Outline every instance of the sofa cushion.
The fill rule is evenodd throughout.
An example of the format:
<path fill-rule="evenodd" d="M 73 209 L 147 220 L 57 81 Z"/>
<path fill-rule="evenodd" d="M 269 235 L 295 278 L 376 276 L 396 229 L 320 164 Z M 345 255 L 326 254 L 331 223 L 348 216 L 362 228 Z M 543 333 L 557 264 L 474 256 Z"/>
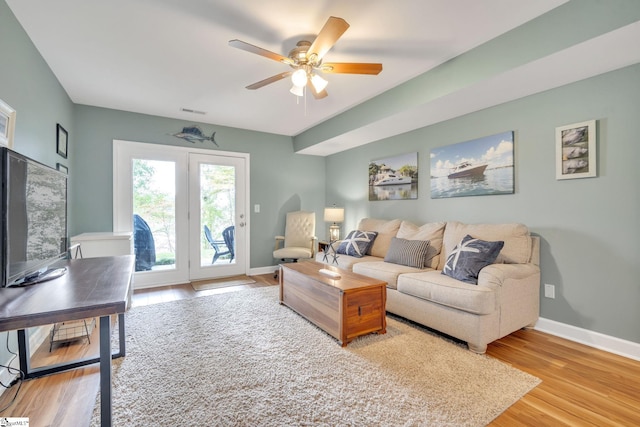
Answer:
<path fill-rule="evenodd" d="M 389 249 L 384 259 L 385 262 L 404 265 L 416 268 L 424 268 L 429 246 L 429 240 L 410 240 L 393 237 L 391 241 Z"/>
<path fill-rule="evenodd" d="M 443 269 L 449 255 L 455 246 L 461 241 L 464 236 L 469 235 L 487 241 L 504 241 L 504 246 L 495 262 L 498 263 L 527 263 L 531 260 L 532 242 L 528 228 L 522 224 L 466 224 L 454 221 L 451 221 L 447 223 L 444 233 L 442 253 L 440 257 L 439 270 Z"/>
<path fill-rule="evenodd" d="M 426 271 L 424 269 L 416 268 L 403 265 L 390 263 L 381 261 L 376 261 L 374 260 L 370 262 L 359 262 L 352 266 L 352 271 L 356 273 L 375 278 L 387 282 L 387 288 L 396 289 L 398 277 L 402 274 L 409 273 L 414 273 L 422 271 Z"/>
<path fill-rule="evenodd" d="M 337 251 L 338 254 L 343 254 L 360 258 L 368 253 L 378 233 L 374 231 L 368 231 L 352 230 L 347 236 L 339 245 Z"/>
<path fill-rule="evenodd" d="M 343 269 L 352 271 L 355 264 L 376 261 L 382 262 L 384 260 L 382 258 L 366 255 L 360 258 L 350 256 L 342 254 L 337 255 L 336 262 L 334 262 L 333 255 L 331 252 L 327 253 L 327 260 L 324 259 L 324 252 L 319 252 L 316 256 L 315 260 L 318 262 L 323 263 Z"/>
<path fill-rule="evenodd" d="M 477 284 L 478 280 L 478 275 L 481 269 L 494 262 L 504 245 L 504 241 L 490 242 L 475 238 L 467 234 L 453 250 L 449 255 L 441 274 L 443 274 L 470 284 Z"/>
<path fill-rule="evenodd" d="M 430 243 L 424 267 L 437 268 L 440 257 L 438 257 L 442 249 L 443 238 L 446 222 L 439 222 L 429 223 L 419 226 L 407 221 L 402 221 L 396 237 L 411 240 L 428 240 Z"/>
<path fill-rule="evenodd" d="M 498 298 L 497 291 L 493 288 L 489 287 L 472 285 L 447 276 L 436 270 L 432 270 L 424 272 L 401 274 L 397 280 L 397 290 L 402 293 L 453 308 L 480 315 L 493 313 L 498 307 Z"/>
<path fill-rule="evenodd" d="M 388 250 L 392 237 L 395 237 L 402 221 L 398 219 L 392 220 L 386 220 L 367 218 L 363 218 L 358 225 L 358 230 L 369 231 L 376 231 L 378 234 L 368 254 L 378 257 L 384 258 Z"/>

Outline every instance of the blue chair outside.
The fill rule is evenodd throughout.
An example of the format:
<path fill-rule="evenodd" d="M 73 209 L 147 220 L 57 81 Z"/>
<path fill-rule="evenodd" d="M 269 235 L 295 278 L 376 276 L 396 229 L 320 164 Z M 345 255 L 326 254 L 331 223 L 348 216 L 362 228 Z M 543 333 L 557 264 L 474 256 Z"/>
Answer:
<path fill-rule="evenodd" d="M 204 229 L 205 237 L 215 252 L 212 259 L 212 264 L 214 264 L 219 257 L 225 255 L 230 255 L 229 263 L 231 263 L 235 257 L 235 249 L 234 245 L 235 235 L 235 226 L 230 226 L 224 229 L 222 233 L 222 240 L 214 240 L 209 227 L 205 224 Z"/>

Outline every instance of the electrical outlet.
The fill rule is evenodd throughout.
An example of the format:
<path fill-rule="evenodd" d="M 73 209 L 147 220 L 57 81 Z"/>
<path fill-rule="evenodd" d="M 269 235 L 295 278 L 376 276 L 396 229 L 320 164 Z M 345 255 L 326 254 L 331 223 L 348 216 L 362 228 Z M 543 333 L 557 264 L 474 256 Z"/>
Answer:
<path fill-rule="evenodd" d="M 552 284 L 545 284 L 544 287 L 544 296 L 547 298 L 555 299 L 555 286 Z"/>

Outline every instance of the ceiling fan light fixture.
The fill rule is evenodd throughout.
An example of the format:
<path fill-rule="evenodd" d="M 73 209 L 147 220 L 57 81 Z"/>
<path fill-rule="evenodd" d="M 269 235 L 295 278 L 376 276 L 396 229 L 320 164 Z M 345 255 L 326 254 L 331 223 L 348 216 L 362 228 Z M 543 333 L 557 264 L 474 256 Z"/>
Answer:
<path fill-rule="evenodd" d="M 297 86 L 301 88 L 305 86 L 307 82 L 307 74 L 305 70 L 301 68 L 297 70 L 291 75 L 291 79 L 294 86 Z"/>
<path fill-rule="evenodd" d="M 303 88 L 302 86 L 298 86 L 294 84 L 289 91 L 293 94 L 299 97 L 305 96 L 304 95 Z"/>
<path fill-rule="evenodd" d="M 323 91 L 326 87 L 328 85 L 328 81 L 321 77 L 321 76 L 317 74 L 313 74 L 311 78 L 311 82 L 315 89 L 318 93 Z"/>

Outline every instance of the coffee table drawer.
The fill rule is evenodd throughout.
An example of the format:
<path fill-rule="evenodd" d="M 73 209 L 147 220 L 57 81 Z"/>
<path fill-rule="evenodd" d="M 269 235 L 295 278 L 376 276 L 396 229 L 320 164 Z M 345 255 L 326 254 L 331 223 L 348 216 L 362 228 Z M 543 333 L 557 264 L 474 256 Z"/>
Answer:
<path fill-rule="evenodd" d="M 384 305 L 386 289 L 385 287 L 374 288 L 362 290 L 355 292 L 346 293 L 346 340 L 349 341 L 355 337 L 373 332 L 384 330 L 386 325 L 386 314 Z"/>

